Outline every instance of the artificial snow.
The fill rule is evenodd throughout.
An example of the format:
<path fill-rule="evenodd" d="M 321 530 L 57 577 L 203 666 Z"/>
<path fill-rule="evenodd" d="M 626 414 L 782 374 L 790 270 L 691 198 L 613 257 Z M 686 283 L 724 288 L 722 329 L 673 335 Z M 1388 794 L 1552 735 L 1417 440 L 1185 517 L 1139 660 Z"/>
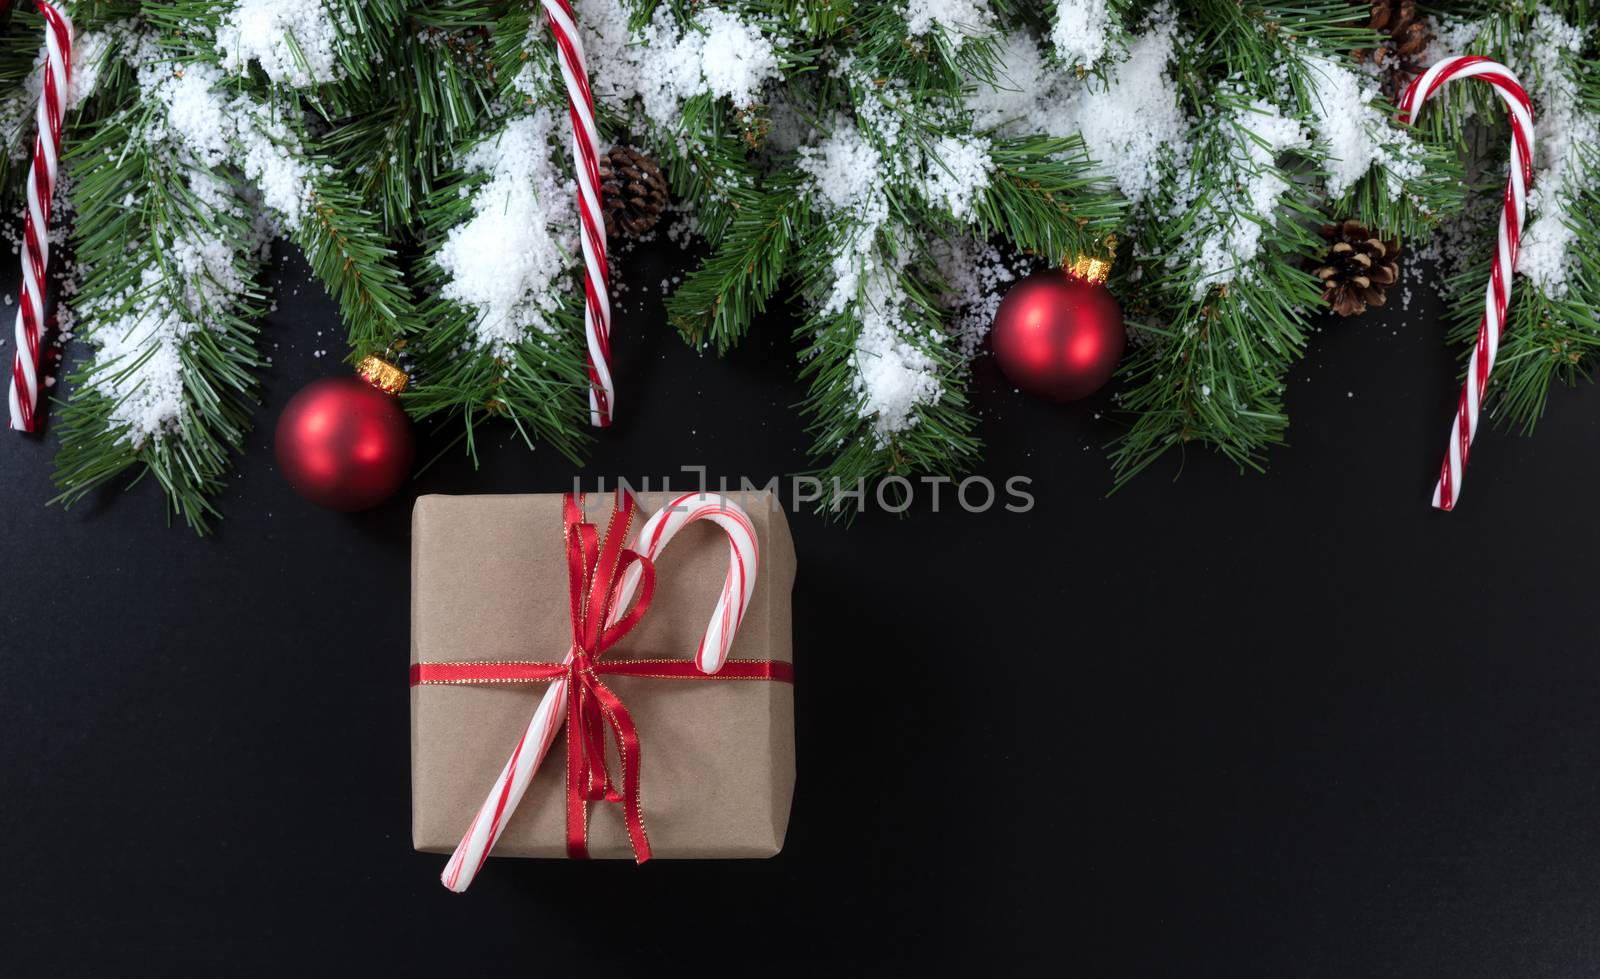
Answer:
<path fill-rule="evenodd" d="M 1568 278 L 1579 262 L 1577 233 L 1570 225 L 1569 204 L 1580 194 L 1590 189 L 1592 161 L 1581 156 L 1600 144 L 1600 117 L 1584 108 L 1574 68 L 1588 36 L 1543 5 L 1535 16 L 1532 71 L 1522 71 L 1523 81 L 1531 86 L 1536 100 L 1534 163 L 1536 171 L 1527 202 L 1532 216 L 1523 234 L 1516 269 L 1549 298 L 1560 299 L 1568 293 Z"/>
<path fill-rule="evenodd" d="M 869 267 L 860 299 L 854 311 L 860 325 L 851 362 L 856 372 L 852 384 L 861 401 L 861 415 L 868 419 L 880 445 L 918 423 L 917 407 L 936 402 L 944 390 L 937 374 L 937 363 L 913 342 L 903 318 L 906 298 L 898 283 L 902 269 L 899 262 L 886 265 L 881 262 Z M 943 338 L 929 337 L 929 342 L 940 342 Z M 902 247 L 898 253 L 904 257 L 908 250 Z"/>
<path fill-rule="evenodd" d="M 199 330 L 218 326 L 220 312 L 232 308 L 249 287 L 249 280 L 239 267 L 239 258 L 255 246 L 253 242 L 230 242 L 195 231 L 157 245 L 163 250 L 166 260 L 144 268 L 138 289 L 76 313 L 91 315 L 96 322 L 90 338 L 97 347 L 91 384 L 113 403 L 110 415 L 111 427 L 124 429 L 122 438 L 136 448 L 179 428 L 186 410 L 184 350 L 188 339 Z"/>
<path fill-rule="evenodd" d="M 225 16 L 217 32 L 216 47 L 225 69 L 234 74 L 244 73 L 252 61 L 258 64 L 272 82 L 300 88 L 337 80 L 342 74 L 337 57 L 339 28 L 333 12 L 326 3 L 309 0 L 241 0 Z"/>
<path fill-rule="evenodd" d="M 764 82 L 776 76 L 779 65 L 775 48 L 758 27 L 719 7 L 706 7 L 695 17 L 695 26 L 704 32 L 689 31 L 679 46 L 688 45 L 688 51 L 678 56 L 698 60 L 706 89 L 715 97 L 726 98 L 736 107 L 748 106 L 755 101 Z M 696 45 L 691 39 L 697 36 L 701 38 Z"/>
<path fill-rule="evenodd" d="M 625 104 L 637 99 L 646 119 L 670 134 L 678 127 L 683 103 L 701 94 L 729 100 L 735 107 L 747 107 L 758 100 L 763 84 L 780 73 L 776 45 L 758 25 L 720 7 L 701 7 L 686 30 L 679 26 L 668 6 L 659 7 L 651 21 L 636 32 L 627 28 L 631 10 L 617 0 L 577 0 L 576 12 L 591 73 L 591 88 L 598 99 Z"/>
<path fill-rule="evenodd" d="M 796 166 L 811 175 L 813 192 L 826 213 L 848 217 L 845 235 L 833 258 L 833 278 L 831 292 L 821 308 L 824 313 L 841 313 L 861 292 L 862 277 L 876 262 L 876 232 L 889 216 L 889 205 L 884 185 L 882 158 L 851 121 L 841 119 L 817 145 L 801 148 Z"/>
<path fill-rule="evenodd" d="M 1104 176 L 1134 205 L 1141 204 L 1186 157 L 1190 122 L 1179 105 L 1177 88 L 1168 71 L 1178 37 L 1170 21 L 1158 17 L 1155 26 L 1131 40 L 1125 57 L 1107 68 L 1107 78 L 1074 78 L 1046 64 L 1034 40 L 1022 33 L 1005 38 L 998 60 L 998 76 L 994 84 L 980 83 L 967 102 L 977 127 L 1013 137 L 1041 132 L 1061 138 L 1079 135 Z"/>
<path fill-rule="evenodd" d="M 818 310 L 824 315 L 851 314 L 860 325 L 851 360 L 855 373 L 851 383 L 861 403 L 861 411 L 881 444 L 917 423 L 917 407 L 937 401 L 943 390 L 934 360 L 913 341 L 904 317 L 907 298 L 900 281 L 911 252 L 910 241 L 898 240 L 890 251 L 880 246 L 880 236 L 888 232 L 889 209 L 881 155 L 851 120 L 839 119 L 825 138 L 799 152 L 798 168 L 812 177 L 812 192 L 821 210 L 843 221 L 843 232 L 832 258 L 832 283 Z M 942 343 L 943 337 L 929 337 L 929 343 Z"/>
<path fill-rule="evenodd" d="M 876 223 L 887 217 L 887 202 L 883 200 L 882 159 L 876 148 L 866 140 L 850 120 L 840 120 L 829 134 L 816 145 L 801 148 L 797 167 L 813 177 L 815 190 L 833 211 L 867 209 L 865 213 L 857 213 L 856 219 Z"/>
<path fill-rule="evenodd" d="M 1469 54 L 1473 45 L 1482 33 L 1483 23 L 1452 17 L 1428 18 L 1431 37 L 1430 43 L 1421 60 L 1423 64 L 1430 65 L 1446 57 L 1465 55 Z"/>
<path fill-rule="evenodd" d="M 930 150 L 923 182 L 923 192 L 930 204 L 947 209 L 956 220 L 965 220 L 971 217 L 974 201 L 988 187 L 994 164 L 990 156 L 990 142 L 984 138 L 967 138 L 944 136 L 935 141 Z"/>
<path fill-rule="evenodd" d="M 1052 129 L 1080 133 L 1089 151 L 1132 204 L 1140 203 L 1157 187 L 1167 171 L 1162 166 L 1183 155 L 1184 141 L 1191 124 L 1179 106 L 1177 89 L 1168 72 L 1176 41 L 1175 27 L 1161 23 L 1131 42 L 1126 59 L 1115 66 L 1109 83 L 1090 77 L 1079 83 L 1078 97 L 1062 105 Z"/>
<path fill-rule="evenodd" d="M 156 62 L 139 68 L 140 83 L 166 108 L 165 127 L 155 122 L 145 135 L 150 142 L 164 140 L 183 147 L 200 163 L 209 167 L 221 166 L 229 158 L 236 129 L 220 91 L 225 79 L 214 66 L 198 63 L 186 66 L 181 72 L 166 64 Z"/>
<path fill-rule="evenodd" d="M 1387 197 L 1396 200 L 1407 182 L 1422 178 L 1425 169 L 1420 146 L 1405 132 L 1390 125 L 1386 114 L 1374 104 L 1383 97 L 1377 81 L 1319 56 L 1306 59 L 1316 134 L 1326 155 L 1327 189 L 1330 198 L 1342 198 L 1375 164 L 1383 169 Z"/>
<path fill-rule="evenodd" d="M 950 326 L 956 350 L 963 360 L 971 360 L 977 353 L 988 334 L 1005 292 L 1034 263 L 1025 256 L 1005 256 L 994 243 L 968 236 L 936 240 L 929 249 L 946 288 L 939 299 L 951 313 Z"/>
<path fill-rule="evenodd" d="M 99 346 L 95 361 L 102 371 L 94 386 L 115 404 L 111 414 L 111 425 L 126 428 L 124 437 L 135 449 L 176 425 L 185 407 L 181 345 L 196 326 L 179 315 L 167 303 L 151 303 L 146 309 L 128 316 L 102 320 L 94 332 L 94 340 Z M 146 285 L 154 285 L 149 280 L 158 274 L 156 269 L 145 270 Z"/>
<path fill-rule="evenodd" d="M 74 36 L 72 47 L 72 68 L 68 85 L 68 109 L 75 109 L 93 94 L 97 87 L 101 74 L 111 61 L 115 46 L 128 35 L 128 28 L 122 24 L 116 24 L 102 30 L 88 31 Z"/>
<path fill-rule="evenodd" d="M 937 31 L 952 47 L 959 48 L 967 38 L 984 33 L 993 25 L 994 14 L 986 0 L 909 0 L 904 13 L 908 34 L 913 37 L 929 35 Z"/>
<path fill-rule="evenodd" d="M 239 162 L 245 174 L 260 191 L 263 202 L 279 216 L 290 230 L 298 230 L 310 205 L 313 174 L 310 166 L 303 158 L 298 140 L 284 124 L 241 98 L 232 109 L 238 125 Z"/>
<path fill-rule="evenodd" d="M 1051 29 L 1050 38 L 1057 56 L 1066 65 L 1089 70 L 1096 66 L 1109 48 L 1112 16 L 1108 0 L 1060 0 L 1056 5 L 1056 16 Z"/>
<path fill-rule="evenodd" d="M 511 120 L 497 138 L 477 145 L 461 161 L 463 168 L 489 178 L 472 193 L 473 218 L 451 229 L 434 260 L 450 276 L 440 294 L 477 311 L 473 330 L 478 343 L 500 357 L 510 356 L 514 347 L 536 333 L 556 330 L 552 317 L 569 298 L 572 284 L 566 270 L 578 243 L 574 184 L 555 157 L 554 144 L 565 132 L 566 120 L 541 107 L 534 113 Z"/>
<path fill-rule="evenodd" d="M 212 168 L 235 163 L 259 190 L 263 201 L 291 232 L 299 229 L 310 204 L 314 174 L 295 134 L 266 108 L 244 94 L 226 95 L 227 79 L 216 66 L 200 63 L 187 64 L 180 70 L 159 58 L 155 45 L 147 40 L 133 55 L 142 88 L 165 108 L 165 120 L 153 120 L 143 136 L 150 143 L 164 142 L 180 148 L 202 166 Z"/>
<path fill-rule="evenodd" d="M 1250 266 L 1259 255 L 1263 236 L 1272 225 L 1279 200 L 1291 185 L 1276 165 L 1278 157 L 1288 150 L 1310 147 L 1310 136 L 1298 121 L 1283 116 L 1276 107 L 1259 99 L 1237 110 L 1221 138 L 1226 147 L 1224 164 L 1235 178 L 1223 180 L 1216 192 L 1199 203 L 1195 229 L 1203 236 L 1190 265 L 1198 274 L 1193 286 L 1193 297 L 1199 300 L 1210 288 L 1250 276 Z"/>

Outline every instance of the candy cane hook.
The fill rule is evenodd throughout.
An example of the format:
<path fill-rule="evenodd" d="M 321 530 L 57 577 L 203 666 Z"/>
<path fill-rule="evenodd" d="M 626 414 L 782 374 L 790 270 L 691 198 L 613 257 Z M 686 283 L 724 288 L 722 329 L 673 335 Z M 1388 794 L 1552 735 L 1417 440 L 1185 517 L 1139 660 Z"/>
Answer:
<path fill-rule="evenodd" d="M 49 255 L 48 228 L 71 71 L 72 23 L 51 4 L 41 1 L 36 5 L 46 22 L 43 90 L 37 110 L 37 130 L 26 188 L 27 206 L 21 255 L 22 283 L 14 332 L 15 349 L 9 395 L 9 416 L 11 429 L 30 432 L 35 429 L 39 387 L 38 378 L 45 306 L 45 279 Z"/>
<path fill-rule="evenodd" d="M 1526 212 L 1527 189 L 1532 177 L 1534 129 L 1531 101 L 1515 75 L 1502 65 L 1481 56 L 1443 58 L 1411 83 L 1400 100 L 1401 121 L 1413 122 L 1422 107 L 1439 89 L 1452 80 L 1475 78 L 1492 85 L 1510 112 L 1512 157 L 1498 228 L 1498 242 L 1485 292 L 1484 312 L 1478 326 L 1477 339 L 1452 423 L 1448 447 L 1431 501 L 1434 508 L 1451 511 L 1459 499 L 1463 477 L 1504 326 Z"/>

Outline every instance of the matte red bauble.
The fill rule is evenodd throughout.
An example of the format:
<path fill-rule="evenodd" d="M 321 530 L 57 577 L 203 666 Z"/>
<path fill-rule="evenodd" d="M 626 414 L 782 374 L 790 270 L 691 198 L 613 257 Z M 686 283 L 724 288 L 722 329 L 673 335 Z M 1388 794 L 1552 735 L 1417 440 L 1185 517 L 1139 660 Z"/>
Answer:
<path fill-rule="evenodd" d="M 397 398 L 358 376 L 316 380 L 295 394 L 281 413 L 276 430 L 276 455 L 281 472 L 295 491 L 317 505 L 340 511 L 356 511 L 373 507 L 391 497 L 409 475 L 415 454 L 411 426 Z"/>
<path fill-rule="evenodd" d="M 1110 379 L 1126 345 L 1122 310 L 1105 286 L 1054 269 L 1031 274 L 1010 289 L 997 310 L 992 328 L 992 342 L 995 358 L 1005 375 L 1023 391 L 1057 401 L 1073 401 L 1095 392 Z"/>

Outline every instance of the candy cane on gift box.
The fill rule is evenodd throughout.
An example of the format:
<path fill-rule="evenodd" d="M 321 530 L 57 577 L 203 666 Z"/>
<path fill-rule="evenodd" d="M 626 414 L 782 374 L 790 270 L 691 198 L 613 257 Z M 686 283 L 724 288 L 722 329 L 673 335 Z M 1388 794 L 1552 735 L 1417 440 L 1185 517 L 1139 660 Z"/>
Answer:
<path fill-rule="evenodd" d="M 640 530 L 634 549 L 652 563 L 683 526 L 699 520 L 709 520 L 722 528 L 730 540 L 730 565 L 713 616 L 696 652 L 695 663 L 702 672 L 712 675 L 721 669 L 727 658 L 734 636 L 754 590 L 759 554 L 757 539 L 748 515 L 734 500 L 718 495 L 690 493 L 674 499 L 650 518 Z M 643 573 L 640 565 L 634 564 L 624 573 L 613 618 L 629 605 Z"/>
<path fill-rule="evenodd" d="M 729 569 L 707 628 L 696 651 L 695 663 L 702 672 L 712 675 L 722 668 L 753 593 L 759 562 L 759 544 L 748 515 L 734 500 L 716 494 L 687 493 L 671 501 L 642 525 L 632 548 L 652 563 L 684 526 L 705 519 L 721 527 L 729 538 Z M 567 680 L 560 678 L 551 681 L 524 733 L 442 873 L 441 882 L 453 892 L 464 892 L 482 867 L 554 741 L 564 721 Z M 617 622 L 631 603 L 643 573 L 636 561 L 620 581 L 607 625 Z"/>
<path fill-rule="evenodd" d="M 568 92 L 581 225 L 581 242 L 585 265 L 585 327 L 590 385 L 591 424 L 602 428 L 610 425 L 614 406 L 614 389 L 610 372 L 609 351 L 610 316 L 606 233 L 601 208 L 598 132 L 581 39 L 569 0 L 542 0 L 557 47 L 558 63 Z"/>
<path fill-rule="evenodd" d="M 1505 67 L 1486 58 L 1473 56 L 1444 58 L 1412 82 L 1400 99 L 1401 121 L 1414 121 L 1423 105 L 1447 83 L 1456 79 L 1474 78 L 1492 85 L 1510 113 L 1512 159 L 1499 222 L 1497 247 L 1485 293 L 1484 313 L 1479 323 L 1476 342 L 1453 421 L 1447 450 L 1431 502 L 1438 509 L 1450 511 L 1458 500 L 1472 441 L 1476 432 L 1487 385 L 1495 361 L 1511 293 L 1525 213 L 1534 142 L 1533 114 L 1529 97 L 1515 75 Z"/>
<path fill-rule="evenodd" d="M 39 395 L 38 379 L 45 307 L 45 280 L 49 255 L 48 228 L 71 71 L 72 25 L 68 18 L 47 2 L 39 2 L 37 6 L 46 23 L 43 87 L 36 114 L 37 130 L 26 188 L 26 212 L 21 253 L 22 282 L 14 334 L 15 348 L 9 394 L 9 421 L 11 429 L 30 432 L 36 427 L 35 413 Z"/>

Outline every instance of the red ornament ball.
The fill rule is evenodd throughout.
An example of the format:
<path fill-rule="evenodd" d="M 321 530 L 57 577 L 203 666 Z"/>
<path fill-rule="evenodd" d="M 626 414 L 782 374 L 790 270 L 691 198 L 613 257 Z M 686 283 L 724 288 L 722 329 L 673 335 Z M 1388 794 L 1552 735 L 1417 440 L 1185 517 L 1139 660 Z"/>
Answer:
<path fill-rule="evenodd" d="M 330 509 L 349 512 L 371 508 L 391 497 L 409 475 L 415 454 L 411 425 L 396 397 L 355 376 L 315 380 L 293 396 L 280 415 L 275 436 L 276 457 L 281 471 L 295 492 L 314 503 Z"/>
<path fill-rule="evenodd" d="M 1110 379 L 1126 346 L 1122 309 L 1104 285 L 1073 276 L 1059 270 L 1046 270 L 1029 275 L 1010 289 L 997 310 L 991 332 L 995 358 L 1005 375 L 1018 387 L 1034 395 L 1062 402 L 1080 399 L 1098 390 Z"/>

